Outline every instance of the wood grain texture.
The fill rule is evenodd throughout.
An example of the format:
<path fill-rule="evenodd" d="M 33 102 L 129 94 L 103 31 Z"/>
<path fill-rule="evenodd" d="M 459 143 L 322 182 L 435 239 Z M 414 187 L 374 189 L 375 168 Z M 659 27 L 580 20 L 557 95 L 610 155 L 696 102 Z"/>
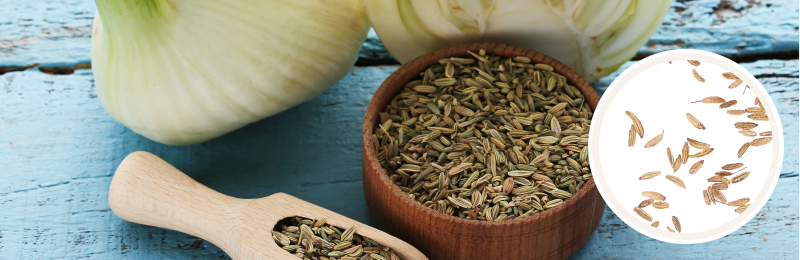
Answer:
<path fill-rule="evenodd" d="M 639 55 L 645 55 L 671 49 L 690 48 L 705 50 L 728 56 L 754 56 L 795 51 L 796 56 L 798 43 L 798 6 L 796 0 L 756 0 L 750 1 L 699 0 L 674 2 L 661 27 L 644 47 L 640 48 Z M 17 66 L 28 66 L 39 62 L 44 67 L 72 66 L 89 63 L 91 27 L 96 8 L 92 0 L 0 0 L 0 67 Z M 385 49 L 375 33 L 371 31 L 359 55 L 362 59 L 392 59 Z"/>
<path fill-rule="evenodd" d="M 364 191 L 371 214 L 380 228 L 412 244 L 432 259 L 565 259 L 580 248 L 591 235 L 599 222 L 605 205 L 593 180 L 589 180 L 576 194 L 557 207 L 532 216 L 499 222 L 468 220 L 442 214 L 424 206 L 410 198 L 391 181 L 378 161 L 373 140 L 373 131 L 380 122 L 380 114 L 409 81 L 419 78 L 419 74 L 442 59 L 452 57 L 469 57 L 468 51 L 475 53 L 482 49 L 489 53 L 503 57 L 527 56 L 535 63 L 543 63 L 552 66 L 556 72 L 566 77 L 570 85 L 574 85 L 583 93 L 588 104 L 594 109 L 600 98 L 587 82 L 564 64 L 540 53 L 519 47 L 501 44 L 481 43 L 448 47 L 423 55 L 405 64 L 387 78 L 376 91 L 367 109 L 364 121 L 363 152 L 363 175 Z"/>
<path fill-rule="evenodd" d="M 280 193 L 257 199 L 239 199 L 216 192 L 190 178 L 159 157 L 147 152 L 137 151 L 127 156 L 122 162 L 115 173 L 109 191 L 109 206 L 116 215 L 131 222 L 174 230 L 200 237 L 222 248 L 232 259 L 261 260 L 279 259 L 294 260 L 295 256 L 284 250 L 273 241 L 271 231 L 283 219 L 298 216 L 311 219 L 326 219 L 327 224 L 344 229 L 355 225 L 357 234 L 372 239 L 382 245 L 390 246 L 397 255 L 404 259 L 428 260 L 423 254 L 410 245 L 384 232 L 331 211 L 284 193 Z"/>
<path fill-rule="evenodd" d="M 357 68 L 318 98 L 209 142 L 185 147 L 172 147 L 158 144 L 139 136 L 115 122 L 102 108 L 95 95 L 90 70 L 79 70 L 73 75 L 47 75 L 36 71 L 12 72 L 0 76 L 0 174 L 0 238 L 0 259 L 121 259 L 218 259 L 227 257 L 221 249 L 196 237 L 177 232 L 130 223 L 113 215 L 108 206 L 108 189 L 113 172 L 126 155 L 137 150 L 149 151 L 165 159 L 199 182 L 226 195 L 243 198 L 259 198 L 279 192 L 285 192 L 363 223 L 374 225 L 367 210 L 361 182 L 362 156 L 362 119 L 372 94 L 396 66 Z M 579 259 L 611 258 L 620 259 L 662 259 L 668 250 L 678 258 L 715 258 L 788 259 L 797 258 L 798 238 L 798 114 L 798 60 L 764 60 L 741 64 L 763 83 L 778 108 L 784 127 L 786 149 L 781 177 L 771 199 L 758 215 L 741 229 L 722 239 L 696 245 L 674 245 L 650 239 L 631 229 L 609 210 L 605 210 L 603 218 L 591 238 L 572 258 Z M 593 84 L 601 94 L 618 74 L 614 74 Z"/>

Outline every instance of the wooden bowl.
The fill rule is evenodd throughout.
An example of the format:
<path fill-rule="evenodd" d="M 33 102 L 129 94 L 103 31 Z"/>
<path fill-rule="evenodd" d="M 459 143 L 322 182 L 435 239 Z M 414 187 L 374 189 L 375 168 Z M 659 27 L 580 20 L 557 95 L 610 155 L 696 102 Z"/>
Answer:
<path fill-rule="evenodd" d="M 405 83 L 419 77 L 420 72 L 437 63 L 438 59 L 459 56 L 469 57 L 467 50 L 477 53 L 481 48 L 487 52 L 504 57 L 527 56 L 534 62 L 549 64 L 584 94 L 587 102 L 594 109 L 600 97 L 583 78 L 564 64 L 538 52 L 515 46 L 490 43 L 475 43 L 444 48 L 421 56 L 403 65 L 386 79 L 374 95 L 366 112 L 363 131 L 363 186 L 368 207 L 379 228 L 411 244 L 432 259 L 482 259 L 565 259 L 578 250 L 590 237 L 600 221 L 605 205 L 593 180 L 589 181 L 573 196 L 557 207 L 532 216 L 511 220 L 494 222 L 462 219 L 437 212 L 411 199 L 393 183 L 378 162 L 372 138 L 373 130 L 380 122 L 380 113 L 384 111 L 387 105 L 402 89 Z"/>

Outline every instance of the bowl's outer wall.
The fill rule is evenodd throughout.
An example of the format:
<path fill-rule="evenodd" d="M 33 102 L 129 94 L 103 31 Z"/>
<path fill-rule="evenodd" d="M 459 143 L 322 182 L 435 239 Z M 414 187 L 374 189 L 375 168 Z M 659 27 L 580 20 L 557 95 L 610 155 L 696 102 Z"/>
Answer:
<path fill-rule="evenodd" d="M 366 200 L 371 214 L 380 229 L 405 241 L 418 248 L 431 259 L 565 259 L 574 253 L 588 240 L 599 223 L 606 204 L 601 197 L 593 180 L 586 183 L 578 193 L 557 207 L 529 217 L 506 221 L 494 222 L 467 220 L 445 215 L 432 210 L 411 199 L 392 183 L 377 161 L 375 148 L 371 140 L 374 127 L 379 123 L 380 114 L 395 95 L 400 92 L 404 84 L 418 76 L 420 72 L 443 58 L 468 55 L 467 50 L 474 52 L 483 49 L 490 53 L 505 57 L 522 56 L 530 57 L 534 62 L 548 64 L 554 67 L 555 71 L 565 76 L 570 83 L 580 89 L 593 110 L 599 100 L 599 96 L 586 81 L 565 65 L 545 55 L 519 47 L 490 43 L 475 43 L 444 48 L 419 57 L 402 66 L 387 78 L 374 95 L 366 111 L 363 133 L 363 183 Z"/>

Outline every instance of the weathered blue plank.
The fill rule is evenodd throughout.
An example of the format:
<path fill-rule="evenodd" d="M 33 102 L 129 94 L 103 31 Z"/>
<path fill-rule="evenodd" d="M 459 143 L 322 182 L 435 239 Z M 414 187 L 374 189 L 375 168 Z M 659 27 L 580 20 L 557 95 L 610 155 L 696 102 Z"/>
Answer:
<path fill-rule="evenodd" d="M 173 147 L 157 144 L 133 133 L 115 122 L 105 113 L 96 98 L 90 70 L 79 70 L 76 74 L 52 76 L 34 71 L 8 73 L 0 77 L 0 178 L 0 259 L 115 259 L 123 257 L 155 259 L 171 258 L 217 259 L 225 256 L 217 247 L 180 233 L 128 223 L 116 217 L 109 211 L 106 197 L 113 170 L 126 154 L 136 150 L 146 150 L 161 156 L 202 183 L 229 195 L 246 198 L 262 197 L 278 192 L 286 192 L 365 223 L 372 223 L 364 202 L 361 184 L 361 124 L 366 105 L 377 87 L 396 67 L 356 68 L 346 77 L 318 98 L 209 142 L 185 147 Z M 784 127 L 786 149 L 782 177 L 769 203 L 752 221 L 730 236 L 708 243 L 686 246 L 668 244 L 650 239 L 629 228 L 608 209 L 593 238 L 576 254 L 576 258 L 665 258 L 664 251 L 683 259 L 709 257 L 780 259 L 797 257 L 798 241 L 798 61 L 765 60 L 741 65 L 756 74 L 768 90 L 779 109 Z M 607 77 L 594 85 L 601 91 L 612 81 Z"/>
<path fill-rule="evenodd" d="M 692 48 L 710 51 L 728 56 L 737 55 L 757 55 L 798 50 L 798 0 L 758 0 L 744 1 L 697 0 L 697 1 L 678 1 L 674 3 L 662 26 L 645 46 L 640 50 L 640 54 L 648 54 L 676 48 Z M 96 9 L 92 0 L 0 0 L 0 66 L 27 66 L 38 62 L 45 67 L 68 66 L 90 62 L 90 41 L 92 20 Z M 390 58 L 389 54 L 380 42 L 375 33 L 371 32 L 361 49 L 360 58 Z"/>

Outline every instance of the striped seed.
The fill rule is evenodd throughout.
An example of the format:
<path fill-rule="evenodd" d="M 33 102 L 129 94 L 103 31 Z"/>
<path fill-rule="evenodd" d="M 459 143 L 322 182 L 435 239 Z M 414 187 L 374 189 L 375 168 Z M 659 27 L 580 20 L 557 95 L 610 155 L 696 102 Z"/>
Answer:
<path fill-rule="evenodd" d="M 688 142 L 685 142 L 683 147 L 682 150 L 682 154 L 681 152 L 682 158 L 682 164 L 686 164 L 688 162 L 689 156 L 689 147 Z"/>
<path fill-rule="evenodd" d="M 654 221 L 656 222 L 651 223 L 651 226 L 655 228 L 659 228 L 658 227 L 660 223 L 659 221 Z"/>
<path fill-rule="evenodd" d="M 737 104 L 737 101 L 735 100 L 730 100 L 726 102 L 719 105 L 719 108 L 722 109 L 728 108 Z"/>
<path fill-rule="evenodd" d="M 689 113 L 686 113 L 686 116 L 690 123 L 695 127 L 702 130 L 706 129 L 702 123 L 697 119 Z"/>
<path fill-rule="evenodd" d="M 751 114 L 747 116 L 749 118 L 756 121 L 769 121 L 768 115 L 764 114 Z"/>
<path fill-rule="evenodd" d="M 753 146 L 757 147 L 765 145 L 771 142 L 772 138 L 773 137 L 761 137 L 763 138 L 758 138 L 750 142 L 750 145 Z"/>
<path fill-rule="evenodd" d="M 671 152 L 671 148 L 669 147 L 667 147 L 667 150 L 668 158 L 670 166 L 672 166 L 674 163 L 673 153 Z"/>
<path fill-rule="evenodd" d="M 664 209 L 669 208 L 669 203 L 665 202 L 654 202 L 653 205 L 654 208 L 657 209 Z"/>
<path fill-rule="evenodd" d="M 676 216 L 672 216 L 672 221 L 674 225 L 675 229 L 679 233 L 681 233 L 682 230 L 681 225 L 677 217 Z"/>
<path fill-rule="evenodd" d="M 705 82 L 705 79 L 699 75 L 699 74 L 694 68 L 692 71 L 693 75 L 697 81 L 698 80 L 700 82 Z"/>
<path fill-rule="evenodd" d="M 762 108 L 763 108 L 763 105 L 757 96 L 755 99 L 755 105 L 757 105 Z"/>
<path fill-rule="evenodd" d="M 727 109 L 727 114 L 732 115 L 742 115 L 746 112 L 745 110 L 729 109 L 728 111 Z"/>
<path fill-rule="evenodd" d="M 750 171 L 745 171 L 731 178 L 731 183 L 738 183 L 742 181 L 748 177 L 749 177 L 750 173 Z"/>
<path fill-rule="evenodd" d="M 716 183 L 712 184 L 712 186 L 713 189 L 722 190 L 726 190 L 728 189 L 728 185 L 724 183 Z"/>
<path fill-rule="evenodd" d="M 680 155 L 678 155 L 678 156 L 675 160 L 672 165 L 673 171 L 673 172 L 677 172 L 681 166 L 682 164 L 681 165 L 682 160 L 682 156 Z"/>
<path fill-rule="evenodd" d="M 661 174 L 661 171 L 653 171 L 644 174 L 639 177 L 639 180 L 645 180 L 653 178 Z"/>
<path fill-rule="evenodd" d="M 674 232 L 672 233 L 676 232 L 670 227 L 668 226 L 666 227 L 669 232 Z"/>
<path fill-rule="evenodd" d="M 707 148 L 709 149 L 705 149 L 695 154 L 688 156 L 691 158 L 699 158 L 707 155 L 713 152 L 714 148 Z"/>
<path fill-rule="evenodd" d="M 690 174 L 694 174 L 703 166 L 704 162 L 704 160 L 701 160 L 693 164 L 690 168 L 689 172 Z"/>
<path fill-rule="evenodd" d="M 738 158 L 741 158 L 749 147 L 751 143 L 747 142 L 738 150 L 737 155 Z"/>
<path fill-rule="evenodd" d="M 679 178 L 677 176 L 671 175 L 666 175 L 665 178 L 676 185 L 682 188 L 686 189 L 685 183 Z"/>
<path fill-rule="evenodd" d="M 643 191 L 642 194 L 642 196 L 650 198 L 655 200 L 662 201 L 666 200 L 666 197 L 660 193 L 653 191 Z"/>
<path fill-rule="evenodd" d="M 730 184 L 731 182 L 730 180 L 725 177 L 716 175 L 714 176 L 710 176 L 712 177 L 708 178 L 708 182 L 719 182 L 727 184 Z"/>
<path fill-rule="evenodd" d="M 749 130 L 758 126 L 758 124 L 751 122 L 737 122 L 733 125 L 738 129 Z"/>
<path fill-rule="evenodd" d="M 751 130 L 741 130 L 738 132 L 744 136 L 749 137 L 754 137 L 758 134 L 755 131 Z"/>
<path fill-rule="evenodd" d="M 664 131 L 662 131 L 662 133 L 656 136 L 647 142 L 644 147 L 646 148 L 650 148 L 656 146 L 663 138 Z"/>
<path fill-rule="evenodd" d="M 628 145 L 629 147 L 633 147 L 635 143 L 637 130 L 636 131 L 635 126 L 636 125 L 632 124 L 630 129 L 629 132 Z"/>
<path fill-rule="evenodd" d="M 739 78 L 734 74 L 731 72 L 726 72 L 721 75 L 726 79 L 734 80 Z"/>
<path fill-rule="evenodd" d="M 744 212 L 750 205 L 751 204 L 749 204 L 741 206 L 736 209 L 735 210 L 736 213 L 740 214 Z"/>
<path fill-rule="evenodd" d="M 700 62 L 696 60 L 687 60 L 687 62 L 694 66 L 695 66 L 695 67 L 700 65 Z"/>
<path fill-rule="evenodd" d="M 644 132 L 643 126 L 641 122 L 635 114 L 634 114 L 630 111 L 626 111 L 626 113 L 632 120 L 636 131 L 640 138 L 643 138 Z"/>
<path fill-rule="evenodd" d="M 724 170 L 732 170 L 737 169 L 745 165 L 742 163 L 730 163 L 732 164 L 727 164 L 721 167 Z"/>
<path fill-rule="evenodd" d="M 732 206 L 742 206 L 747 204 L 750 200 L 749 198 L 741 198 L 743 199 L 739 199 L 732 201 L 729 202 L 725 205 Z"/>
<path fill-rule="evenodd" d="M 761 107 L 749 107 L 745 109 L 746 114 L 747 113 L 755 113 L 753 114 L 765 113 L 765 109 Z"/>
<path fill-rule="evenodd" d="M 714 103 L 725 103 L 726 101 L 722 97 L 716 96 L 708 96 L 710 97 L 706 97 L 698 101 L 691 102 L 691 103 L 695 103 L 700 102 L 707 104 Z"/>
<path fill-rule="evenodd" d="M 729 176 L 733 175 L 733 173 L 726 171 L 718 171 L 720 172 L 716 172 L 715 175 L 720 176 L 726 177 Z"/>
<path fill-rule="evenodd" d="M 741 85 L 744 82 L 740 79 L 736 79 L 735 81 L 730 84 L 728 88 L 730 89 L 734 89 Z"/>
<path fill-rule="evenodd" d="M 699 149 L 706 149 L 710 147 L 710 144 L 709 144 L 702 142 L 689 138 L 687 138 L 688 143 L 693 147 Z"/>
<path fill-rule="evenodd" d="M 644 208 L 654 203 L 654 200 L 652 199 L 647 199 L 643 201 L 637 206 L 640 208 Z"/>
<path fill-rule="evenodd" d="M 759 134 L 761 136 L 772 136 L 772 131 L 766 131 Z"/>
<path fill-rule="evenodd" d="M 634 211 L 641 217 L 649 222 L 652 221 L 652 217 L 642 209 L 638 207 L 633 207 Z"/>
<path fill-rule="evenodd" d="M 712 187 L 710 186 L 708 186 L 706 190 L 706 192 L 708 195 L 710 201 L 715 205 L 716 205 L 716 200 L 712 191 Z"/>
<path fill-rule="evenodd" d="M 436 92 L 437 88 L 437 87 L 429 85 L 419 85 L 412 87 L 413 90 L 418 92 L 425 93 L 432 93 Z"/>
<path fill-rule="evenodd" d="M 706 205 L 710 205 L 711 203 L 711 199 L 710 201 L 709 195 L 707 191 L 708 190 L 704 190 L 702 191 L 704 199 Z"/>
<path fill-rule="evenodd" d="M 719 202 L 723 204 L 725 204 L 727 201 L 723 193 L 719 190 L 715 189 L 712 187 L 712 189 L 711 189 L 714 194 L 715 199 Z"/>

